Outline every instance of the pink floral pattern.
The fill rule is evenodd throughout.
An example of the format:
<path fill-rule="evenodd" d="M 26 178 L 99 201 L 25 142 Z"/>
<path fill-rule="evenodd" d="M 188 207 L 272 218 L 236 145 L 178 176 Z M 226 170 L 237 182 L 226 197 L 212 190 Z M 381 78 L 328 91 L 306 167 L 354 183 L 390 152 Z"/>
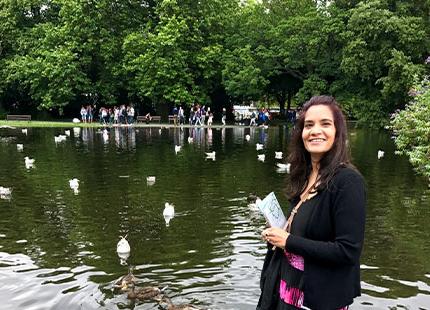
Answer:
<path fill-rule="evenodd" d="M 304 292 L 299 289 L 300 288 L 289 287 L 285 281 L 281 279 L 279 293 L 282 300 L 286 303 L 295 307 L 300 308 L 303 306 L 304 296 Z M 297 269 L 304 272 L 304 259 L 302 256 L 291 253 L 284 251 L 286 257 L 288 262 L 292 267 Z M 337 309 L 339 310 L 349 310 L 349 305 L 344 307 Z"/>
<path fill-rule="evenodd" d="M 304 271 L 304 260 L 302 256 L 287 252 L 288 251 L 284 251 L 284 253 L 290 265 L 295 268 L 301 271 Z"/>

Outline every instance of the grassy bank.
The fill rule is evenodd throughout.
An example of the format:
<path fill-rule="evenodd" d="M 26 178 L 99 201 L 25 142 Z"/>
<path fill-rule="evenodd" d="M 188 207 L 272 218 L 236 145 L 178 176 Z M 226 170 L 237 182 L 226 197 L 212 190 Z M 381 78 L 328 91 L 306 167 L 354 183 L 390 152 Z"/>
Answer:
<path fill-rule="evenodd" d="M 67 121 L 12 121 L 0 120 L 0 127 L 4 126 L 19 127 L 61 127 L 67 128 L 74 127 L 96 127 L 94 128 L 103 127 L 107 127 L 97 122 L 91 123 L 72 123 L 71 121 L 65 122 Z M 144 123 L 136 123 L 131 126 L 135 127 L 175 127 L 175 125 L 171 123 L 163 123 L 153 122 L 148 124 Z M 227 125 L 223 126 L 220 124 L 216 124 L 211 126 L 213 128 L 229 128 L 236 127 L 239 125 Z M 128 127 L 128 125 L 114 125 L 114 127 Z M 185 124 L 187 125 L 182 125 L 182 127 L 189 128 L 194 126 Z M 200 127 L 208 127 L 206 126 L 197 126 Z"/>

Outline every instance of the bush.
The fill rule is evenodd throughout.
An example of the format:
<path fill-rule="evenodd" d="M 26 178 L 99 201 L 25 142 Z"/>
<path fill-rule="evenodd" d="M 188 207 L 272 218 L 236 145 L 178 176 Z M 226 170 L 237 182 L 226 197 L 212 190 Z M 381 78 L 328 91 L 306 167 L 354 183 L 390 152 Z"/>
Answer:
<path fill-rule="evenodd" d="M 417 83 L 409 93 L 412 99 L 405 109 L 397 112 L 392 115 L 391 128 L 394 132 L 395 136 L 395 142 L 398 149 L 397 154 L 406 154 L 412 164 L 418 172 L 430 178 L 430 82 L 429 77 L 425 77 L 423 81 Z"/>

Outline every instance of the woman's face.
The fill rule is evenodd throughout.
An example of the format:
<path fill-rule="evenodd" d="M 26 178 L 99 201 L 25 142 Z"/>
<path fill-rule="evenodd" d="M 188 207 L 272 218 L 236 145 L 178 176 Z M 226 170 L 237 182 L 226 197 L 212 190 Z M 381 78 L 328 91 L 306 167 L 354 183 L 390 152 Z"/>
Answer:
<path fill-rule="evenodd" d="M 333 114 L 330 108 L 325 105 L 314 105 L 306 111 L 304 122 L 304 127 L 302 133 L 302 137 L 305 148 L 310 154 L 313 161 L 319 161 L 325 153 L 331 149 L 334 143 L 336 131 Z"/>

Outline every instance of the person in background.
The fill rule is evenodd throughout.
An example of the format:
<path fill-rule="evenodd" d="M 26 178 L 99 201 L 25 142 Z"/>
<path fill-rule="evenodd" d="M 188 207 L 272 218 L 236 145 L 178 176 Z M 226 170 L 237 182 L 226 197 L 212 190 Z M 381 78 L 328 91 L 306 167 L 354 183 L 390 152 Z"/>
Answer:
<path fill-rule="evenodd" d="M 172 110 L 172 115 L 174 116 L 173 121 L 174 119 L 174 126 L 176 126 L 178 122 L 178 108 L 175 106 L 177 105 L 175 105 Z"/>
<path fill-rule="evenodd" d="M 179 120 L 179 124 L 181 125 L 185 123 L 185 118 L 184 111 L 181 105 L 179 108 L 178 114 Z"/>
<path fill-rule="evenodd" d="M 91 105 L 88 105 L 87 110 L 87 121 L 90 123 L 92 123 L 93 119 L 93 109 Z"/>
<path fill-rule="evenodd" d="M 152 119 L 152 117 L 149 111 L 145 116 L 145 120 L 148 125 Z"/>
<path fill-rule="evenodd" d="M 86 122 L 87 116 L 87 109 L 83 106 L 81 106 L 80 115 L 81 113 L 81 120 L 84 124 Z"/>
<path fill-rule="evenodd" d="M 317 309 L 328 310 L 347 309 L 353 303 L 353 299 L 361 294 L 360 281 L 360 257 L 363 245 L 365 224 L 366 193 L 364 180 L 355 167 L 351 164 L 347 144 L 347 132 L 345 118 L 334 98 L 329 96 L 315 96 L 305 103 L 293 133 L 289 158 L 291 165 L 289 196 L 292 208 L 288 214 L 286 224 L 284 228 L 269 227 L 262 231 L 262 238 L 269 244 L 260 280 L 261 293 L 257 308 L 261 310 L 276 309 Z"/>
<path fill-rule="evenodd" d="M 211 127 L 213 123 L 213 113 L 209 112 L 208 112 L 209 114 L 207 124 L 208 127 Z"/>
<path fill-rule="evenodd" d="M 128 108 L 127 114 L 128 118 L 128 124 L 130 124 L 130 125 L 134 123 L 135 110 L 133 106 L 131 104 Z"/>

